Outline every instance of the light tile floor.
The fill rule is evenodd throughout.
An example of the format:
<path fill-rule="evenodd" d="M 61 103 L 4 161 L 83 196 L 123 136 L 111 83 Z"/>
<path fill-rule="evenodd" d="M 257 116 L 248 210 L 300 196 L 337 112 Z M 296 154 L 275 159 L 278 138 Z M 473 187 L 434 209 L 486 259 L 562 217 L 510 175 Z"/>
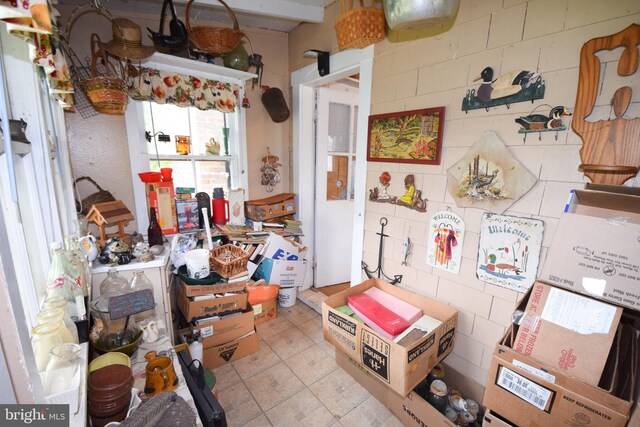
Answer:
<path fill-rule="evenodd" d="M 402 426 L 399 420 L 335 363 L 335 348 L 323 339 L 321 314 L 299 299 L 293 307 L 287 308 L 278 307 L 278 318 L 256 327 L 260 340 L 260 351 L 215 369 L 220 403 L 225 410 L 229 427 L 242 426 L 260 427 L 265 426 L 302 426 L 308 427 L 323 426 L 349 427 L 366 426 Z M 323 297 L 311 294 L 307 291 L 298 297 L 318 309 Z"/>

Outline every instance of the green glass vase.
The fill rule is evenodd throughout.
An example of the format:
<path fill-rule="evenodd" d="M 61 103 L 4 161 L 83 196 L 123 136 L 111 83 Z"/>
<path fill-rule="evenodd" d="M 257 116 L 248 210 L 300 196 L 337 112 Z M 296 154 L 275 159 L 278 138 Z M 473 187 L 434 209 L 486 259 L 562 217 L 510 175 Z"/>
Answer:
<path fill-rule="evenodd" d="M 236 47 L 230 52 L 224 55 L 223 62 L 225 67 L 231 68 L 242 71 L 247 71 L 249 68 L 249 56 L 245 48 L 244 49 L 243 41 L 240 41 Z"/>

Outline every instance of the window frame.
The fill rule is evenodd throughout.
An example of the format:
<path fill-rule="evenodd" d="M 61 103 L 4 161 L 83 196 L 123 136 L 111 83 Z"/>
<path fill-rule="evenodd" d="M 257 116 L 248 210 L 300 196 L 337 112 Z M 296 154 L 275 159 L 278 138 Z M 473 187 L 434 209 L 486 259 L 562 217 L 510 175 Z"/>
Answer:
<path fill-rule="evenodd" d="M 130 101 L 125 112 L 125 117 L 135 205 L 135 214 L 139 233 L 146 234 L 149 222 L 146 201 L 145 186 L 138 177 L 138 173 L 149 171 L 149 161 L 155 159 L 155 155 L 147 152 L 144 123 L 143 103 L 148 101 Z M 220 160 L 229 161 L 229 168 L 231 188 L 244 188 L 248 198 L 246 123 L 246 114 L 239 102 L 236 111 L 227 114 L 227 124 L 229 128 L 229 156 L 195 155 L 182 156 L 178 155 L 160 155 L 160 159 L 175 160 Z M 151 58 L 141 64 L 144 67 L 154 68 L 164 72 L 171 72 L 195 76 L 201 78 L 236 84 L 240 86 L 240 100 L 243 95 L 246 81 L 253 78 L 255 74 L 163 54 L 155 53 Z"/>

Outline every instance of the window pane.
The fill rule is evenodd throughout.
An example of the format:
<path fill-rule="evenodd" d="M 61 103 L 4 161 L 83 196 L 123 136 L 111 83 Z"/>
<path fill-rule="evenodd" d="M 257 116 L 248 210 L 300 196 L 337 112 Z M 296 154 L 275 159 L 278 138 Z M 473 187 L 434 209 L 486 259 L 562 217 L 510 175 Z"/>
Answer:
<path fill-rule="evenodd" d="M 349 105 L 333 103 L 329 103 L 329 128 L 328 132 L 329 136 L 329 140 L 327 149 L 329 153 L 336 152 L 345 153 L 349 152 L 350 142 L 350 132 L 351 110 Z"/>
<path fill-rule="evenodd" d="M 151 171 L 160 171 L 160 168 L 172 168 L 173 172 L 172 176 L 174 184 L 174 187 L 196 187 L 196 184 L 193 171 L 193 166 L 191 160 L 160 160 L 160 165 L 158 168 L 158 162 L 154 159 L 149 161 Z"/>
<path fill-rule="evenodd" d="M 197 191 L 202 191 L 211 194 L 214 188 L 222 186 L 227 194 L 230 187 L 230 176 L 228 162 L 222 161 L 195 161 L 197 185 L 196 183 Z"/>
<path fill-rule="evenodd" d="M 224 144 L 223 131 L 225 118 L 225 114 L 216 110 L 212 110 L 202 111 L 195 108 L 190 108 L 192 147 L 192 154 L 206 154 L 206 144 L 212 137 L 220 144 L 222 153 L 224 151 Z"/>
<path fill-rule="evenodd" d="M 188 108 L 182 108 L 169 104 L 159 104 L 148 102 L 143 103 L 145 124 L 145 130 L 149 132 L 153 135 L 158 132 L 162 132 L 171 137 L 171 142 L 162 142 L 157 139 L 157 147 L 159 155 L 166 154 L 176 154 L 175 135 L 190 135 L 189 114 Z M 155 147 L 153 138 L 147 144 L 147 152 L 150 154 L 155 154 L 156 147 Z"/>
<path fill-rule="evenodd" d="M 347 196 L 347 181 L 349 173 L 348 156 L 333 156 L 328 156 L 329 165 L 327 175 L 327 192 L 326 196 L 327 200 L 345 200 Z"/>

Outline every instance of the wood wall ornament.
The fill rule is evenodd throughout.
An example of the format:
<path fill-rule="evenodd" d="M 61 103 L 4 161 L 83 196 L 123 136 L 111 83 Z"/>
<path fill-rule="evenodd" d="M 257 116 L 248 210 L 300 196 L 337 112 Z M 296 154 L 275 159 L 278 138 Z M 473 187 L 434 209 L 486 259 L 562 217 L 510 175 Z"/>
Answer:
<path fill-rule="evenodd" d="M 430 219 L 427 244 L 427 264 L 434 267 L 456 274 L 458 274 L 460 268 L 465 230 L 465 225 L 463 219 L 451 210 L 436 212 Z"/>
<path fill-rule="evenodd" d="M 479 280 L 520 292 L 526 292 L 534 282 L 536 278 L 544 230 L 544 222 L 541 220 L 488 213 L 484 213 L 481 223 L 476 275 Z"/>
<path fill-rule="evenodd" d="M 525 70 L 517 70 L 502 74 L 497 79 L 493 80 L 493 69 L 487 66 L 474 81 L 482 80 L 481 86 L 477 89 L 472 89 L 468 90 L 462 102 L 462 110 L 466 113 L 470 110 L 484 108 L 487 112 L 490 107 L 505 105 L 509 108 L 511 104 L 521 102 L 532 101 L 544 98 L 545 88 L 545 83 L 539 73 Z"/>
<path fill-rule="evenodd" d="M 618 47 L 623 47 L 616 72 L 620 76 L 627 77 L 638 73 L 639 57 L 638 46 L 640 42 L 640 25 L 632 24 L 624 30 L 610 36 L 595 38 L 584 44 L 581 50 L 578 86 L 572 128 L 582 138 L 583 144 L 580 154 L 582 163 L 581 168 L 593 183 L 612 184 L 618 185 L 637 174 L 640 164 L 640 118 L 627 119 L 622 117 L 629 105 L 633 89 L 627 86 L 620 87 L 615 92 L 611 102 L 615 119 L 609 120 L 587 121 L 587 117 L 591 114 L 596 104 L 597 97 L 604 77 L 600 61 L 596 54 L 603 50 L 612 50 Z M 640 84 L 635 89 L 640 91 Z"/>
<path fill-rule="evenodd" d="M 528 133 L 533 133 L 538 132 L 539 136 L 539 140 L 541 140 L 541 133 L 544 132 L 556 131 L 555 138 L 557 142 L 558 132 L 562 131 L 566 131 L 566 127 L 563 122 L 562 117 L 571 115 L 564 106 L 558 106 L 551 108 L 551 106 L 547 104 L 541 104 L 532 110 L 532 112 L 526 116 L 521 116 L 514 121 L 522 126 L 518 131 L 519 134 L 524 134 L 524 141 L 526 144 L 526 137 Z M 538 114 L 540 113 L 534 114 L 538 108 L 546 106 L 550 109 L 549 115 Z"/>
<path fill-rule="evenodd" d="M 390 185 L 391 177 L 389 173 L 385 171 L 380 175 L 378 185 L 374 188 L 369 190 L 369 201 L 383 203 L 391 203 L 406 207 L 421 212 L 426 212 L 426 207 L 427 199 L 422 197 L 422 191 L 415 188 L 415 178 L 413 174 L 406 175 L 404 179 L 405 193 L 400 197 L 392 196 L 387 193 L 387 190 Z"/>
<path fill-rule="evenodd" d="M 447 170 L 447 184 L 449 192 L 456 202 L 458 207 L 473 207 L 501 213 L 531 189 L 538 179 L 524 167 L 511 153 L 495 132 L 485 132 L 479 140 L 475 142 L 466 155 Z"/>

